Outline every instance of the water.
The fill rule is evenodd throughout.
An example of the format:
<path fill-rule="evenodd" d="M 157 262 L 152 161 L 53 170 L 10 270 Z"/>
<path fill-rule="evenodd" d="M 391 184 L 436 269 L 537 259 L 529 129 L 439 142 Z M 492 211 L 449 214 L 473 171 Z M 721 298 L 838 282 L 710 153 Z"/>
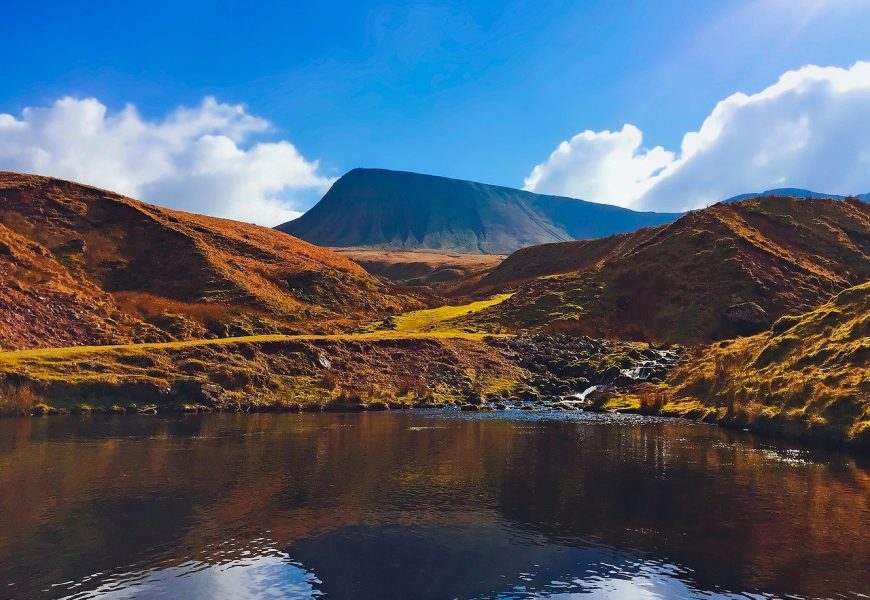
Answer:
<path fill-rule="evenodd" d="M 638 598 L 857 598 L 870 592 L 870 471 L 868 465 L 843 454 L 808 451 L 705 425 L 636 417 L 581 414 L 416 412 L 339 415 L 257 415 L 64 417 L 0 420 L 0 598 L 325 598 L 329 599 Z"/>

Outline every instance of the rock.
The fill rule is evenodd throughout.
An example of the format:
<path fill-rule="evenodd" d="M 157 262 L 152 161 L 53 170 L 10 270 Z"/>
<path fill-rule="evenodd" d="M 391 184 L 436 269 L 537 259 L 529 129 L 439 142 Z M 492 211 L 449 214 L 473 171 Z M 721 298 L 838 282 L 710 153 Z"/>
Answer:
<path fill-rule="evenodd" d="M 377 329 L 382 330 L 396 330 L 396 322 L 395 317 L 391 315 L 385 318 L 377 328 Z"/>
<path fill-rule="evenodd" d="M 723 313 L 723 318 L 739 335 L 751 335 L 767 329 L 770 325 L 770 318 L 767 312 L 760 306 L 753 302 L 742 302 L 728 307 Z"/>
<path fill-rule="evenodd" d="M 483 404 L 483 399 L 481 395 L 477 391 L 472 391 L 467 394 L 465 398 L 465 404 L 474 405 L 480 406 L 479 405 Z"/>
<path fill-rule="evenodd" d="M 620 374 L 613 380 L 612 385 L 619 387 L 627 387 L 638 382 L 639 381 L 625 374 Z"/>
<path fill-rule="evenodd" d="M 581 391 L 587 388 L 591 385 L 589 379 L 583 377 L 579 377 L 566 380 L 566 382 L 570 387 L 572 391 Z"/>
<path fill-rule="evenodd" d="M 229 399 L 225 391 L 220 385 L 213 383 L 204 383 L 188 380 L 178 382 L 172 387 L 171 394 L 180 400 L 178 401 L 196 404 L 202 404 L 208 406 L 220 406 L 226 403 Z"/>
<path fill-rule="evenodd" d="M 481 410 L 481 408 L 479 404 L 462 404 L 460 408 L 461 411 L 466 411 L 475 412 Z"/>
<path fill-rule="evenodd" d="M 639 351 L 643 358 L 650 360 L 655 360 L 659 358 L 658 353 L 654 350 L 649 348 Z"/>
<path fill-rule="evenodd" d="M 616 378 L 620 376 L 621 372 L 620 368 L 617 366 L 611 366 L 606 369 L 602 372 L 600 377 L 601 381 L 607 383 L 611 383 L 616 380 Z"/>
<path fill-rule="evenodd" d="M 567 377 L 575 378 L 580 377 L 587 377 L 594 369 L 591 364 L 585 361 L 576 361 L 567 365 L 563 370 L 561 374 Z"/>

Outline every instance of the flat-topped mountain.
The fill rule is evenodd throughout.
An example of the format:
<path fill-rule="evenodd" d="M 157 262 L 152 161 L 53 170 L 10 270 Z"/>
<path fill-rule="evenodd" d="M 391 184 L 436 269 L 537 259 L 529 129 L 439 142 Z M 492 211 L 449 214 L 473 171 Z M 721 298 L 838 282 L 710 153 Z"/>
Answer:
<path fill-rule="evenodd" d="M 345 257 L 269 228 L 161 208 L 92 187 L 46 177 L 0 172 L 0 345 L 3 349 L 168 340 L 264 333 L 332 331 L 401 307 L 400 300 L 379 280 Z"/>
<path fill-rule="evenodd" d="M 527 328 L 631 339 L 686 343 L 704 342 L 760 332 L 781 316 L 809 312 L 841 290 L 870 280 L 870 204 L 857 200 L 801 199 L 790 197 L 762 197 L 739 202 L 723 203 L 689 213 L 673 223 L 628 234 L 596 240 L 550 244 L 518 250 L 483 278 L 468 283 L 463 292 L 485 294 L 514 289 L 514 295 L 502 304 L 474 315 L 475 325 L 503 331 Z"/>
<path fill-rule="evenodd" d="M 278 229 L 320 246 L 418 248 L 480 253 L 502 254 L 535 244 L 601 237 L 673 221 L 680 215 L 673 213 L 638 212 L 619 207 L 563 197 L 542 195 L 510 188 L 422 174 L 378 169 L 354 169 L 339 179 L 320 202 L 299 218 L 281 225 Z"/>

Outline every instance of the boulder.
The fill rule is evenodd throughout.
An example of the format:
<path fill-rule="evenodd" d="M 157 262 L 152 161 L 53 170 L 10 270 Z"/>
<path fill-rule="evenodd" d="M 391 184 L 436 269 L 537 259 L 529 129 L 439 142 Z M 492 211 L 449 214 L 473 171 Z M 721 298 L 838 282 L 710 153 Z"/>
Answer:
<path fill-rule="evenodd" d="M 771 324 L 769 315 L 762 307 L 753 302 L 743 302 L 729 306 L 723 313 L 722 316 L 726 324 L 736 333 L 740 335 L 752 335 L 768 329 Z"/>

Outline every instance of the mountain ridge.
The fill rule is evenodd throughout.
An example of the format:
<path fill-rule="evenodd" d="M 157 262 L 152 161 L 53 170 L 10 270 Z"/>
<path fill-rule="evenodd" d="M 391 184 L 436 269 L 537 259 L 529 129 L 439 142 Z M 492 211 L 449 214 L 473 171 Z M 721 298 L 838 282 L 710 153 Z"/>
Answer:
<path fill-rule="evenodd" d="M 305 214 L 275 228 L 321 246 L 338 247 L 379 247 L 457 251 L 493 254 L 505 254 L 522 247 L 550 242 L 594 238 L 672 221 L 679 213 L 638 212 L 614 206 L 565 197 L 542 195 L 512 188 L 438 176 L 382 169 L 353 169 L 338 180 L 320 201 Z"/>
<path fill-rule="evenodd" d="M 800 188 L 774 188 L 760 192 L 754 192 L 739 194 L 723 200 L 723 202 L 732 202 L 763 197 L 792 197 L 796 198 L 833 199 L 841 200 L 845 199 L 849 196 L 816 192 L 808 189 Z M 870 202 L 870 193 L 866 193 L 852 196 L 866 202 Z"/>

